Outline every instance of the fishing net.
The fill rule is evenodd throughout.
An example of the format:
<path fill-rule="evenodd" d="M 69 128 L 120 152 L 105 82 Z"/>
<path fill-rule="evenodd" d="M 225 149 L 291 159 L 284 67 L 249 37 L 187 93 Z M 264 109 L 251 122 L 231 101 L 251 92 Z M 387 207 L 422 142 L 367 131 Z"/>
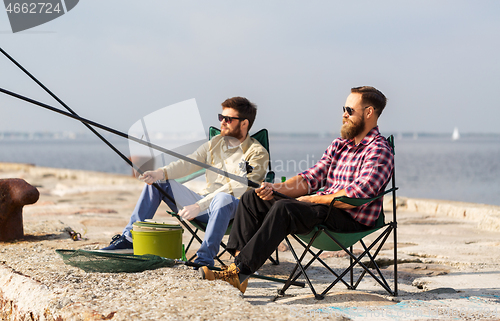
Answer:
<path fill-rule="evenodd" d="M 55 252 L 61 256 L 65 264 L 80 268 L 87 272 L 116 273 L 124 272 L 128 273 L 141 272 L 147 270 L 151 270 L 163 267 L 171 267 L 176 264 L 175 260 L 154 255 L 140 255 L 112 253 L 94 251 L 78 250 L 69 250 L 59 249 Z"/>
<path fill-rule="evenodd" d="M 115 253 L 81 250 L 71 250 L 59 249 L 55 252 L 61 256 L 65 264 L 80 268 L 87 272 L 114 273 L 119 273 L 123 272 L 128 273 L 141 272 L 147 270 L 151 270 L 163 267 L 172 267 L 177 264 L 182 264 L 195 267 L 201 267 L 202 265 L 195 263 L 171 259 L 149 254 L 143 255 L 139 255 Z M 262 275 L 252 274 L 251 277 L 278 282 L 284 283 L 287 281 Z M 292 281 L 292 285 L 303 287 L 306 285 L 302 282 Z M 213 266 L 206 266 L 212 270 L 220 271 L 223 269 Z"/>

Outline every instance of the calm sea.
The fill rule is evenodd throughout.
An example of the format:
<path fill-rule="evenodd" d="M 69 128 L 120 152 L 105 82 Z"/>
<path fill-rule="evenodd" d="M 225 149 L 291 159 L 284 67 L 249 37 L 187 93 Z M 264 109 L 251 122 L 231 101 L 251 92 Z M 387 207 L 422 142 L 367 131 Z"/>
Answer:
<path fill-rule="evenodd" d="M 455 141 L 448 136 L 422 136 L 417 137 L 405 136 L 396 139 L 396 183 L 401 188 L 398 192 L 400 196 L 461 201 L 496 205 L 500 205 L 500 136 L 467 136 Z M 39 166 L 88 170 L 131 175 L 130 167 L 107 146 L 95 138 L 81 138 L 73 140 L 0 140 L 0 162 L 10 162 L 31 163 Z M 334 137 L 310 135 L 296 136 L 279 135 L 271 137 L 271 152 L 272 166 L 278 178 L 282 176 L 290 177 L 312 166 L 321 156 Z M 129 154 L 128 142 L 121 140 L 112 140 L 113 144 L 125 154 Z"/>

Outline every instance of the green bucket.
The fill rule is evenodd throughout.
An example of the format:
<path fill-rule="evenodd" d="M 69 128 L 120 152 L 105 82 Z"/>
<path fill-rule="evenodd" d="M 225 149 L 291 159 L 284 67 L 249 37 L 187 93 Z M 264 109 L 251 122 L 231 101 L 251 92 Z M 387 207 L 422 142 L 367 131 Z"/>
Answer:
<path fill-rule="evenodd" d="M 152 254 L 171 259 L 180 259 L 182 256 L 182 237 L 183 229 L 179 228 L 171 228 L 173 229 L 168 229 L 145 231 L 131 231 L 133 240 L 134 255 Z"/>

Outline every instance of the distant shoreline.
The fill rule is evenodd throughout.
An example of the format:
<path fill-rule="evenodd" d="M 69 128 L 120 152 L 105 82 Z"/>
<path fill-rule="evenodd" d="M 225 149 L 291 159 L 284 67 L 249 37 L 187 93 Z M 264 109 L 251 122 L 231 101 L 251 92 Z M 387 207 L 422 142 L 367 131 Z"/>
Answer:
<path fill-rule="evenodd" d="M 90 133 L 63 131 L 61 132 L 52 132 L 40 131 L 28 132 L 4 131 L 0 133 L 0 142 L 33 141 L 46 141 L 50 142 L 59 141 L 80 141 L 84 142 L 90 140 L 94 140 L 98 139 L 94 135 Z M 422 138 L 452 138 L 452 132 L 441 133 L 431 132 L 409 131 L 381 131 L 385 135 L 393 135 L 397 138 L 409 139 Z M 270 129 L 270 138 L 279 138 L 283 137 L 288 138 L 292 137 L 303 138 L 313 138 L 338 137 L 340 133 L 331 131 L 319 132 L 274 132 Z M 500 138 L 500 133 L 488 133 L 460 132 L 460 139 L 477 138 Z M 108 133 L 101 134 L 108 140 L 115 142 L 122 141 L 124 139 Z"/>

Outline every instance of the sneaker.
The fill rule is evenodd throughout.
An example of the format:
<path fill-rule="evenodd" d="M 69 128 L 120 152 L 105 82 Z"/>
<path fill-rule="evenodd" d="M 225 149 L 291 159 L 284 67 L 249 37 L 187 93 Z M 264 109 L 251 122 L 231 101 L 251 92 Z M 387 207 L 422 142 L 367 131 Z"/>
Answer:
<path fill-rule="evenodd" d="M 240 290 L 241 293 L 245 293 L 246 289 L 248 285 L 248 278 L 242 283 L 240 283 L 239 278 L 239 269 L 233 262 L 228 268 L 222 271 L 213 271 L 209 269 L 205 266 L 199 269 L 200 274 L 202 279 L 211 280 L 223 280 L 229 283 Z"/>
<path fill-rule="evenodd" d="M 100 251 L 104 252 L 121 253 L 129 253 L 133 254 L 133 243 L 127 240 L 124 235 L 114 235 L 112 239 L 109 246 L 106 247 L 99 250 Z"/>

